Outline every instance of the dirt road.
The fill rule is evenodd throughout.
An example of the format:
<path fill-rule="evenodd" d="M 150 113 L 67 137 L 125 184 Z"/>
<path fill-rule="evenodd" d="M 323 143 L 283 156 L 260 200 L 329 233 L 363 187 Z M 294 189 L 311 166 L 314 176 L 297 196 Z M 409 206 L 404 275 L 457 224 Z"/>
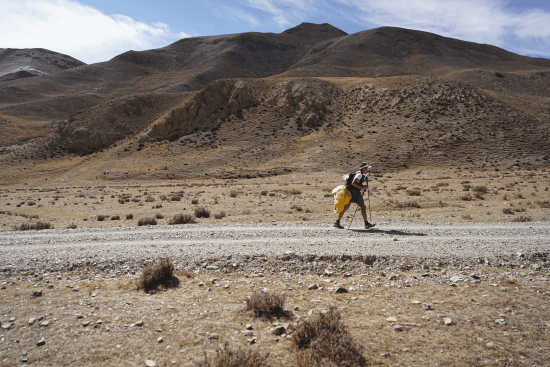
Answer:
<path fill-rule="evenodd" d="M 48 230 L 33 232 L 5 232 L 0 235 L 0 270 L 6 271 L 10 270 L 48 269 L 82 265 L 117 268 L 130 264 L 140 266 L 151 262 L 160 256 L 170 256 L 176 264 L 183 266 L 211 259 L 228 259 L 245 256 L 282 257 L 290 255 L 311 260 L 318 256 L 342 255 L 359 256 L 395 256 L 403 259 L 442 258 L 474 259 L 487 258 L 518 257 L 518 253 L 547 257 L 550 250 L 550 222 L 506 223 L 415 223 L 388 220 L 380 222 L 374 229 L 364 230 L 357 224 L 349 230 L 337 230 L 328 223 L 323 225 L 318 224 L 279 222 L 274 223 L 204 224 L 176 226 L 157 226 L 126 228 L 59 230 Z"/>

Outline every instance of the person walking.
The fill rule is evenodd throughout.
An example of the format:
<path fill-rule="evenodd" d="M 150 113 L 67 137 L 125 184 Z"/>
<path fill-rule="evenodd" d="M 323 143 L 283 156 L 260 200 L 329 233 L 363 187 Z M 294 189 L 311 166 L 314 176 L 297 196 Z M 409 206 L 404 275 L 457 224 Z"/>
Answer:
<path fill-rule="evenodd" d="M 356 203 L 361 208 L 361 212 L 365 225 L 365 230 L 374 227 L 375 225 L 369 222 L 367 217 L 366 210 L 367 208 L 361 193 L 361 190 L 366 190 L 364 185 L 368 185 L 368 171 L 372 166 L 366 163 L 362 163 L 358 171 L 350 174 L 346 182 L 346 187 L 352 195 L 349 203 L 344 208 L 342 212 L 338 213 L 338 218 L 334 224 L 334 227 L 342 229 L 344 228 L 340 222 L 341 219 L 351 205 L 351 203 Z"/>

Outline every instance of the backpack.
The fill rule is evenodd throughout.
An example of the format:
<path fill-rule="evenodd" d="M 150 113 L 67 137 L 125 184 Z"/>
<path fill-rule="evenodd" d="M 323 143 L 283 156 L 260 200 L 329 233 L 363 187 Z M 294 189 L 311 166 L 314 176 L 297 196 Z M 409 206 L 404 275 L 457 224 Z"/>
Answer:
<path fill-rule="evenodd" d="M 358 172 L 353 172 L 347 175 L 344 175 L 343 178 L 345 182 L 346 187 L 351 190 L 360 190 L 353 186 L 352 187 L 352 183 L 354 178 L 357 173 L 360 173 L 360 171 L 356 171 Z M 361 185 L 365 182 L 366 178 L 367 175 L 363 175 L 362 179 L 357 183 L 360 185 Z"/>

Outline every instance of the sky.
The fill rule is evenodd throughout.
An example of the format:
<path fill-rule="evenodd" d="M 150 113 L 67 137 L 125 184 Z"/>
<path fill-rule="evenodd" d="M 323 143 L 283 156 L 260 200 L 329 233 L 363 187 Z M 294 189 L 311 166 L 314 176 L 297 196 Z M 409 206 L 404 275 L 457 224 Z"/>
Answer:
<path fill-rule="evenodd" d="M 491 44 L 522 55 L 550 58 L 550 1 L 546 0 L 259 0 L 79 0 L 0 0 L 0 48 L 43 48 L 69 55 L 87 63 L 106 61 L 128 50 L 142 50 L 163 47 L 182 38 L 246 32 L 266 32 L 279 33 L 303 22 L 316 23 L 328 23 L 350 34 L 382 26 L 392 26 L 425 31 L 472 42 Z"/>

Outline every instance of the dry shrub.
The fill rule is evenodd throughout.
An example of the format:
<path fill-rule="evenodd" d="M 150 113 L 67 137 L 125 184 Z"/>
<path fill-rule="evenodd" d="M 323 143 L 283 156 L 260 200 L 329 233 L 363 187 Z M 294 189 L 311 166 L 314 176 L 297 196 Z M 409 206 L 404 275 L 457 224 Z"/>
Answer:
<path fill-rule="evenodd" d="M 299 324 L 296 329 L 292 334 L 292 339 L 297 348 L 302 350 L 298 355 L 298 366 L 303 367 L 316 366 L 366 366 L 366 360 L 360 352 L 360 348 L 352 338 L 348 331 L 346 326 L 342 323 L 340 314 L 335 307 L 330 307 L 327 313 L 321 313 L 311 319 Z"/>
<path fill-rule="evenodd" d="M 243 349 L 244 348 L 232 349 L 230 348 L 228 342 L 226 342 L 223 349 L 221 348 L 216 349 L 216 355 L 211 361 L 205 352 L 205 358 L 204 362 L 199 362 L 195 367 L 267 367 L 271 365 L 267 361 L 269 354 L 263 355 L 257 351 L 249 348 Z"/>
<path fill-rule="evenodd" d="M 180 196 L 171 196 L 170 199 L 170 201 L 181 201 L 182 197 Z"/>
<path fill-rule="evenodd" d="M 142 273 L 138 283 L 138 287 L 147 291 L 157 288 L 160 285 L 164 285 L 168 286 L 173 285 L 174 278 L 174 266 L 169 257 L 164 258 L 160 258 L 158 263 L 154 265 L 145 267 Z"/>
<path fill-rule="evenodd" d="M 219 213 L 214 215 L 215 218 L 217 219 L 221 219 L 225 217 L 226 217 L 226 213 L 223 211 L 222 211 Z"/>
<path fill-rule="evenodd" d="M 518 193 L 514 196 L 518 199 L 524 199 L 524 196 L 520 193 Z"/>
<path fill-rule="evenodd" d="M 162 195 L 159 197 L 161 201 L 163 201 L 167 200 L 167 196 L 166 195 Z"/>
<path fill-rule="evenodd" d="M 54 229 L 53 225 L 49 222 L 41 221 L 37 221 L 39 222 L 28 224 L 29 223 L 23 224 L 19 226 L 15 226 L 13 229 L 16 231 L 38 230 L 50 229 Z"/>
<path fill-rule="evenodd" d="M 504 214 L 514 214 L 514 210 L 511 208 L 505 208 L 502 210 Z"/>
<path fill-rule="evenodd" d="M 138 220 L 138 226 L 151 225 L 157 225 L 157 223 L 156 219 L 148 217 L 144 218 L 142 218 Z"/>
<path fill-rule="evenodd" d="M 313 211 L 308 208 L 306 208 L 305 213 L 313 213 L 311 212 Z"/>
<path fill-rule="evenodd" d="M 395 201 L 395 205 L 399 208 L 405 208 L 409 207 L 414 208 L 420 208 L 420 205 L 415 201 L 409 200 L 411 201 L 398 202 L 400 201 Z"/>
<path fill-rule="evenodd" d="M 65 228 L 68 229 L 77 229 L 77 225 L 75 223 L 71 223 Z"/>
<path fill-rule="evenodd" d="M 196 208 L 194 214 L 195 212 L 195 217 L 200 218 L 209 218 L 211 213 L 210 210 L 207 209 L 203 207 L 198 207 L 200 208 Z"/>
<path fill-rule="evenodd" d="M 532 221 L 532 217 L 524 215 L 520 215 L 520 216 L 516 217 L 511 221 L 513 222 L 528 222 Z"/>
<path fill-rule="evenodd" d="M 406 190 L 407 195 L 412 196 L 420 196 L 421 194 L 421 190 L 419 189 L 413 189 L 409 190 Z"/>
<path fill-rule="evenodd" d="M 480 192 L 485 194 L 486 192 L 487 194 L 488 190 L 487 186 L 483 185 L 478 185 L 480 186 L 474 186 L 472 189 L 472 191 L 476 192 Z"/>
<path fill-rule="evenodd" d="M 269 193 L 269 197 L 270 195 L 272 197 L 276 195 L 275 193 Z"/>
<path fill-rule="evenodd" d="M 112 216 L 111 219 L 112 220 L 120 220 L 120 216 L 118 215 L 114 215 L 116 216 Z"/>
<path fill-rule="evenodd" d="M 536 203 L 542 208 L 550 208 L 550 200 L 542 200 L 541 202 L 539 199 Z"/>
<path fill-rule="evenodd" d="M 155 218 L 158 219 L 163 219 L 164 217 L 162 214 L 158 213 L 156 215 L 155 213 Z"/>
<path fill-rule="evenodd" d="M 126 214 L 126 219 L 129 220 L 133 219 L 133 214 Z"/>
<path fill-rule="evenodd" d="M 192 224 L 196 223 L 196 221 L 194 217 L 188 214 L 178 214 L 174 216 L 168 221 L 169 226 L 170 225 L 185 224 Z"/>
<path fill-rule="evenodd" d="M 264 196 L 265 196 L 269 193 L 268 192 L 267 190 L 263 190 L 262 192 L 261 190 L 261 195 Z"/>
<path fill-rule="evenodd" d="M 105 215 L 98 215 L 97 217 L 97 221 L 103 221 L 107 218 L 109 217 Z"/>
<path fill-rule="evenodd" d="M 437 182 L 436 187 L 440 187 L 449 186 L 449 184 L 447 183 L 438 183 Z"/>
<path fill-rule="evenodd" d="M 284 304 L 286 300 L 286 297 L 274 293 L 264 292 L 254 293 L 253 295 L 246 299 L 246 309 L 254 312 L 256 317 L 262 317 L 270 319 L 274 317 L 281 318 L 291 318 L 291 312 L 284 310 Z"/>
<path fill-rule="evenodd" d="M 463 191 L 469 191 L 471 187 L 470 185 L 463 185 Z"/>
<path fill-rule="evenodd" d="M 484 200 L 484 193 L 479 191 L 475 191 L 474 195 L 476 199 Z"/>
<path fill-rule="evenodd" d="M 466 201 L 470 201 L 472 200 L 472 196 L 470 194 L 466 194 L 461 196 L 461 200 Z"/>
<path fill-rule="evenodd" d="M 297 195 L 301 194 L 301 191 L 294 189 L 292 190 L 290 190 L 289 193 L 293 195 Z"/>
<path fill-rule="evenodd" d="M 236 192 L 238 191 L 232 190 L 230 192 L 230 197 L 234 197 L 233 198 L 237 197 L 238 193 Z"/>
<path fill-rule="evenodd" d="M 197 203 L 198 205 L 199 201 L 198 199 L 195 199 L 191 200 L 191 203 L 196 205 Z"/>
<path fill-rule="evenodd" d="M 471 215 L 467 214 L 469 215 L 463 215 L 462 218 L 466 220 L 472 220 L 472 219 Z"/>
<path fill-rule="evenodd" d="M 151 196 L 147 196 L 145 200 L 145 202 L 153 202 L 156 200 Z"/>
<path fill-rule="evenodd" d="M 302 211 L 302 207 L 297 205 L 296 204 L 295 209 L 298 211 Z"/>

